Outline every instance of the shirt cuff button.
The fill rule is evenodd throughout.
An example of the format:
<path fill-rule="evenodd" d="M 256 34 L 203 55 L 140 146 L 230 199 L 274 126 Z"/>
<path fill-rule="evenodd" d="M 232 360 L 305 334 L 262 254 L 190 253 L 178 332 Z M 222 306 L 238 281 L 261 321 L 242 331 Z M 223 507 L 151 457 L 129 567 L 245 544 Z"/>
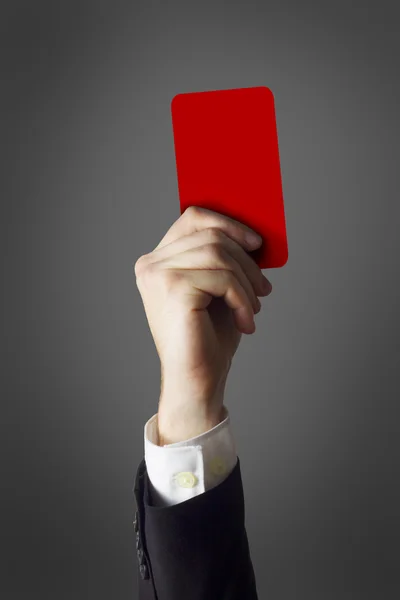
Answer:
<path fill-rule="evenodd" d="M 197 479 L 193 473 L 189 472 L 181 472 L 176 475 L 176 479 L 177 483 L 180 487 L 187 488 L 192 488 L 198 483 Z"/>
<path fill-rule="evenodd" d="M 217 456 L 218 457 L 216 457 L 210 461 L 210 469 L 213 474 L 221 476 L 221 475 L 225 474 L 226 470 L 226 466 L 225 462 L 222 458 Z"/>

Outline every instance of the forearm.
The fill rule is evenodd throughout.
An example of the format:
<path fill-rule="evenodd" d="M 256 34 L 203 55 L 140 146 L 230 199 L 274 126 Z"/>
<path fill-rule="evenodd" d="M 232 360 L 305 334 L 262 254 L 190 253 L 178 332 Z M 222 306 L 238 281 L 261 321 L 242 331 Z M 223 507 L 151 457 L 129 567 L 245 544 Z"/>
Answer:
<path fill-rule="evenodd" d="M 220 423 L 223 418 L 223 407 L 226 376 L 216 390 L 200 390 L 194 398 L 192 385 L 186 383 L 184 379 L 170 376 L 166 379 L 164 375 L 161 382 L 161 390 L 158 411 L 158 423 L 159 445 L 161 446 L 186 440 L 197 436 L 211 429 Z"/>

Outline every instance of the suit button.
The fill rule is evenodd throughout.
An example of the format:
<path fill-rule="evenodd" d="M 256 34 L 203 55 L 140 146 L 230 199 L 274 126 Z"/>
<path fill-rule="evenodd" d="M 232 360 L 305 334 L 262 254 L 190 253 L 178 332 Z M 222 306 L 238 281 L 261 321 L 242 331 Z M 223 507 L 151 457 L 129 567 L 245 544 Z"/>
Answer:
<path fill-rule="evenodd" d="M 148 569 L 146 564 L 142 563 L 141 565 L 140 563 L 139 569 L 141 577 L 143 580 L 149 578 Z"/>

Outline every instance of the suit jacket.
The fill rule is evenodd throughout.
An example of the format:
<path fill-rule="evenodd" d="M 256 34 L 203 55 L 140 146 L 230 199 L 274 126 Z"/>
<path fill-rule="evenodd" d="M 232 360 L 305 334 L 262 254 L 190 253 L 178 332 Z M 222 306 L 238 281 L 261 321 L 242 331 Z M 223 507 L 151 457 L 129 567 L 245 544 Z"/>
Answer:
<path fill-rule="evenodd" d="M 148 477 L 144 458 L 138 466 L 134 489 L 136 508 L 134 524 L 138 565 L 138 578 L 139 600 L 258 600 L 256 585 L 245 526 L 244 497 L 239 458 L 234 469 L 222 483 L 204 493 L 172 506 L 153 506 L 151 495 L 151 483 Z"/>

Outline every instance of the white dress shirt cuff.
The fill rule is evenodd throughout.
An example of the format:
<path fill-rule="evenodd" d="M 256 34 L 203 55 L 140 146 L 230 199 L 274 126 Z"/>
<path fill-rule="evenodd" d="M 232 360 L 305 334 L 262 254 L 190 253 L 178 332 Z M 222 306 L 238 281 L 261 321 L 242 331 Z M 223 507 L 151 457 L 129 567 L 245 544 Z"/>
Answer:
<path fill-rule="evenodd" d="M 151 494 L 153 503 L 157 506 L 165 506 L 177 504 L 204 492 L 219 484 L 231 473 L 237 462 L 236 448 L 230 423 L 230 418 L 227 408 L 223 406 L 223 419 L 219 424 L 202 434 L 187 440 L 163 446 L 158 446 L 158 414 L 153 415 L 144 426 L 145 459 L 148 476 L 151 486 Z"/>

